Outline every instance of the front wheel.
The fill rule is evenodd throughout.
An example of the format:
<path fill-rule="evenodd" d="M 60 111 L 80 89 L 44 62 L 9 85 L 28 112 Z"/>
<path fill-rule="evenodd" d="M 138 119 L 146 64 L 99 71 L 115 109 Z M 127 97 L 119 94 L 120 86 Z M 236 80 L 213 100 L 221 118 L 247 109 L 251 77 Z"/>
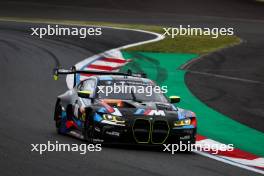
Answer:
<path fill-rule="evenodd" d="M 87 109 L 86 111 L 86 115 L 84 125 L 83 132 L 84 140 L 88 141 L 89 143 L 93 143 L 94 133 L 94 121 L 93 116 L 94 114 L 92 109 Z"/>

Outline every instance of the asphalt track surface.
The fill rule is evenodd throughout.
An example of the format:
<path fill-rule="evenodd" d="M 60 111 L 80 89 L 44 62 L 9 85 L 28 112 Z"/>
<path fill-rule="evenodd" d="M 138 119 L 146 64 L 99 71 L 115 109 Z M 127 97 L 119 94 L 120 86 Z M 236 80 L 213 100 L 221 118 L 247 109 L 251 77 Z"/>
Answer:
<path fill-rule="evenodd" d="M 248 171 L 203 157 L 195 154 L 177 154 L 173 156 L 168 153 L 154 151 L 146 149 L 142 150 L 104 147 L 102 152 L 92 152 L 85 155 L 81 155 L 77 152 L 48 152 L 41 155 L 34 152 L 30 152 L 31 148 L 30 144 L 45 143 L 49 140 L 54 142 L 57 140 L 61 143 L 76 143 L 80 145 L 81 141 L 69 137 L 56 134 L 52 117 L 56 94 L 57 95 L 66 89 L 65 79 L 61 79 L 58 83 L 52 80 L 51 72 L 53 67 L 59 63 L 64 66 L 68 67 L 87 57 L 97 53 L 111 48 L 120 46 L 128 43 L 150 39 L 152 36 L 135 32 L 105 29 L 103 31 L 104 36 L 97 38 L 91 37 L 86 40 L 75 38 L 64 38 L 54 37 L 43 39 L 31 36 L 28 28 L 31 24 L 1 22 L 0 25 L 1 72 L 0 76 L 1 86 L 1 116 L 2 120 L 1 127 L 1 175 L 81 175 L 85 174 L 102 175 L 109 173 L 109 175 L 174 175 L 175 171 L 180 175 L 227 175 L 227 173 L 237 173 L 237 175 L 244 175 L 253 174 Z"/>
<path fill-rule="evenodd" d="M 65 79 L 56 82 L 52 81 L 51 69 L 58 63 L 64 66 L 68 67 L 89 56 L 105 50 L 132 42 L 144 40 L 150 37 L 141 34 L 124 31 L 106 30 L 103 37 L 95 38 L 91 37 L 86 40 L 81 40 L 77 38 L 62 38 L 56 37 L 40 40 L 29 35 L 29 24 L 0 22 L 0 53 L 1 109 L 0 113 L 3 123 L 0 124 L 1 135 L 0 154 L 1 175 L 82 175 L 86 174 L 97 175 L 189 175 L 255 175 L 255 173 L 194 154 L 180 154 L 172 155 L 168 153 L 154 151 L 146 149 L 140 150 L 105 147 L 102 152 L 82 154 L 67 152 L 52 152 L 41 155 L 30 152 L 30 143 L 45 143 L 49 140 L 53 141 L 57 140 L 61 143 L 81 143 L 80 141 L 66 136 L 60 136 L 55 133 L 52 115 L 55 97 L 66 89 Z M 239 20 L 205 17 L 186 18 L 183 14 L 177 15 L 151 12 L 143 15 L 136 12 L 114 10 L 110 12 L 106 10 L 93 8 L 88 12 L 84 9 L 79 12 L 73 10 L 65 12 L 63 9 L 57 16 L 66 19 L 71 17 L 77 19 L 97 20 L 123 22 L 132 22 L 173 25 L 178 24 L 202 24 L 210 26 L 219 25 L 231 25 L 237 28 L 238 32 L 247 42 L 245 47 L 252 49 L 251 53 L 257 58 L 255 54 L 258 50 L 259 58 L 255 63 L 263 63 L 261 59 L 263 42 L 261 38 L 263 30 L 263 22 L 251 20 Z M 58 8 L 48 8 L 38 5 L 42 9 L 46 9 L 46 13 L 40 10 L 34 17 L 52 17 L 56 18 L 55 14 L 49 13 L 59 11 Z M 18 13 L 23 9 L 22 5 L 21 8 L 14 8 L 21 17 L 31 15 L 32 11 L 37 11 L 37 8 L 24 9 L 24 13 Z M 11 16 L 17 13 L 1 5 L 0 16 Z M 261 74 L 258 78 L 248 76 L 257 69 L 251 69 L 244 79 L 261 79 Z M 201 76 L 201 74 L 190 73 L 187 77 L 187 81 Z M 241 85 L 237 85 L 239 89 L 233 92 L 242 96 Z M 261 18 L 261 15 L 245 11 L 252 16 Z M 258 94 L 254 90 L 245 92 L 251 99 L 250 93 Z M 242 13 L 237 18 L 248 16 Z M 194 86 L 203 86 L 202 81 Z M 195 63 L 191 69 L 199 68 Z M 239 50 L 235 53 L 240 53 L 246 50 Z M 262 100 L 255 96 L 253 100 Z M 262 64 L 256 64 L 252 67 L 261 66 Z M 253 123 L 254 128 L 259 121 Z M 204 78 L 206 82 L 211 78 Z M 66 16 L 72 12 L 72 16 Z M 241 76 L 244 72 L 235 76 Z M 222 100 L 220 107 L 224 105 Z M 101 13 L 105 11 L 109 13 Z"/>

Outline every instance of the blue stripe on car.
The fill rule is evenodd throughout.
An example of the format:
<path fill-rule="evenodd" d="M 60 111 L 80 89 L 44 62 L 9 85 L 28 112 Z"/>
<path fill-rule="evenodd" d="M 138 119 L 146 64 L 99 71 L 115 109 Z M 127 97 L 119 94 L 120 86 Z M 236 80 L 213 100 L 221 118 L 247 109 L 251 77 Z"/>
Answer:
<path fill-rule="evenodd" d="M 143 114 L 145 111 L 145 109 L 140 108 L 139 110 L 138 108 L 134 114 L 137 115 Z"/>
<path fill-rule="evenodd" d="M 101 76 L 100 75 L 99 80 L 105 81 L 109 80 L 113 80 L 114 79 L 110 76 Z"/>
<path fill-rule="evenodd" d="M 97 111 L 101 113 L 106 113 L 107 112 L 106 108 L 102 107 Z"/>
<path fill-rule="evenodd" d="M 103 119 L 102 118 L 99 114 L 95 113 L 94 118 L 95 121 L 99 122 Z"/>
<path fill-rule="evenodd" d="M 178 112 L 178 119 L 181 120 L 185 118 L 185 114 L 183 113 Z"/>
<path fill-rule="evenodd" d="M 171 129 L 191 129 L 195 127 L 192 125 L 184 125 L 186 126 L 174 127 Z"/>

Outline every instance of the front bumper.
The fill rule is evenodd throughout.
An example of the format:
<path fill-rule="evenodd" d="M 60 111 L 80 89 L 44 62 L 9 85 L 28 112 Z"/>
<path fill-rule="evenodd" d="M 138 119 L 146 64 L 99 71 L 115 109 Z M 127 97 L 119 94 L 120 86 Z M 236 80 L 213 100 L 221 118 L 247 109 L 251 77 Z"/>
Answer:
<path fill-rule="evenodd" d="M 195 143 L 196 127 L 192 126 L 193 125 L 178 127 L 176 128 L 172 126 L 173 123 L 167 120 L 164 120 L 164 116 L 163 119 L 157 118 L 154 119 L 150 118 L 136 118 L 130 121 L 131 122 L 126 122 L 125 126 L 118 126 L 107 124 L 100 123 L 96 124 L 94 132 L 94 138 L 98 139 L 106 143 L 126 143 L 130 144 L 159 145 L 166 143 L 179 143 L 181 140 L 184 144 L 186 142 Z"/>

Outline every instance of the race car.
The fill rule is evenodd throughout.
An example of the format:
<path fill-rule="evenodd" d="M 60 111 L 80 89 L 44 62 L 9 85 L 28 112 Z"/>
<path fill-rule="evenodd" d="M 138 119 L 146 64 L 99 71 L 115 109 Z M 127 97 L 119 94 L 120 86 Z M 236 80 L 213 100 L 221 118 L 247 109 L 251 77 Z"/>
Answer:
<path fill-rule="evenodd" d="M 146 74 L 134 74 L 130 70 L 126 73 L 114 72 L 101 72 L 77 70 L 73 67 L 69 70 L 55 68 L 54 73 L 54 79 L 58 79 L 59 74 L 74 74 L 73 87 L 57 97 L 54 116 L 57 132 L 61 134 L 70 134 L 93 143 L 118 143 L 137 144 L 158 145 L 168 143 L 187 143 L 194 144 L 195 142 L 197 127 L 196 116 L 193 112 L 179 108 L 175 104 L 180 101 L 180 97 L 174 96 L 166 97 L 163 92 L 154 91 L 160 88 L 151 80 L 146 78 Z M 91 75 L 84 80 L 77 83 L 76 78 L 79 74 Z M 134 88 L 127 91 L 119 91 L 127 87 Z M 119 89 L 118 93 L 113 89 Z M 148 92 L 144 91 L 148 89 Z"/>

